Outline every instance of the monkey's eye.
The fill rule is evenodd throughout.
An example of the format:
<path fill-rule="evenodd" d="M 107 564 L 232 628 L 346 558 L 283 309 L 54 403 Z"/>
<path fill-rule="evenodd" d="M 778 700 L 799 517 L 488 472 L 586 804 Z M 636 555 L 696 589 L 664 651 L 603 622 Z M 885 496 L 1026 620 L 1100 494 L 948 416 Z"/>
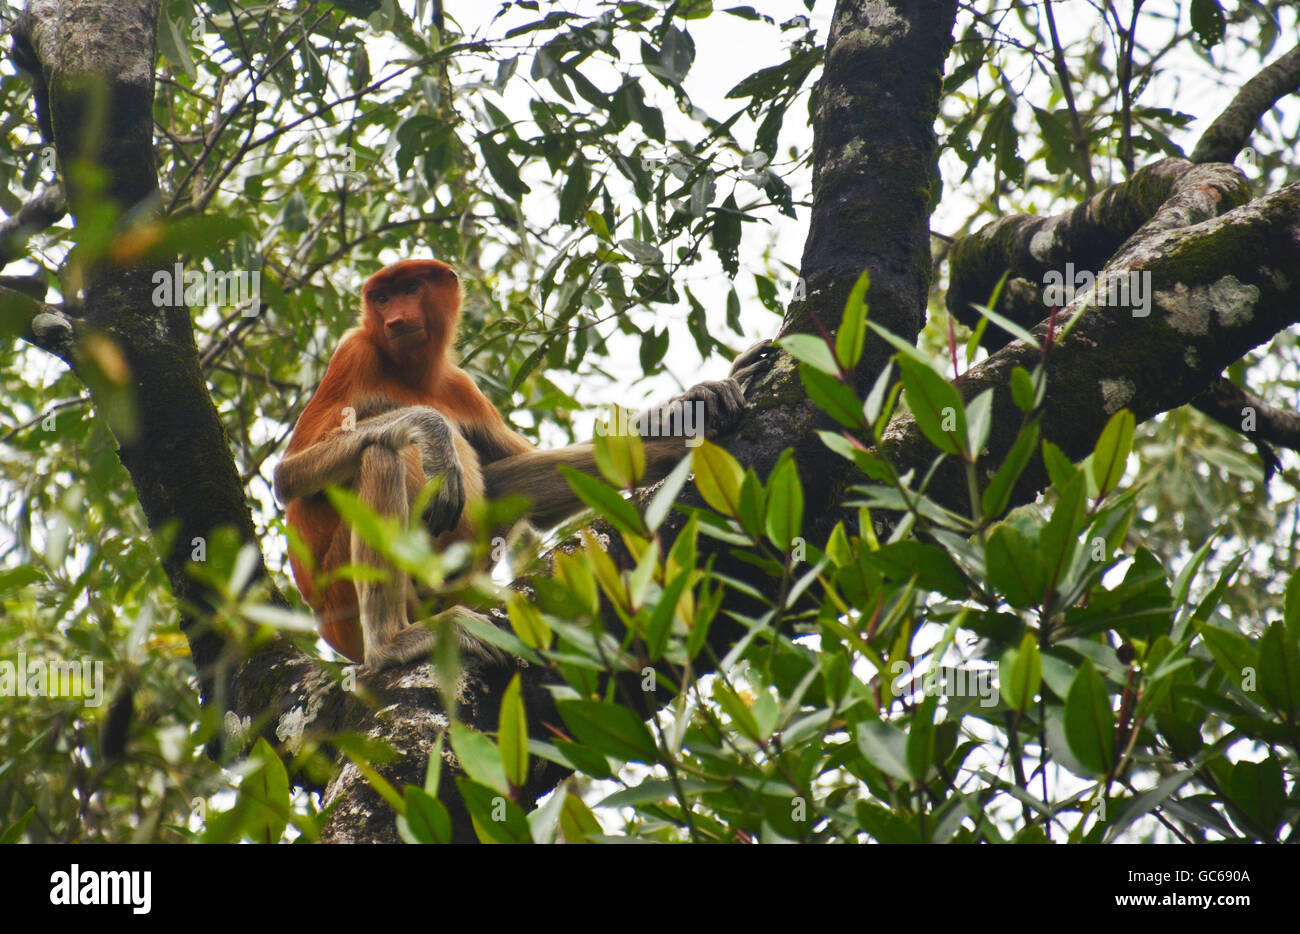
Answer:
<path fill-rule="evenodd" d="M 402 283 L 400 287 L 399 286 L 401 294 L 408 295 L 414 294 L 419 291 L 420 286 L 418 281 L 413 278 Z"/>
<path fill-rule="evenodd" d="M 388 295 L 383 292 L 373 292 L 369 297 L 370 303 L 377 305 L 383 305 L 387 303 L 388 299 Z"/>

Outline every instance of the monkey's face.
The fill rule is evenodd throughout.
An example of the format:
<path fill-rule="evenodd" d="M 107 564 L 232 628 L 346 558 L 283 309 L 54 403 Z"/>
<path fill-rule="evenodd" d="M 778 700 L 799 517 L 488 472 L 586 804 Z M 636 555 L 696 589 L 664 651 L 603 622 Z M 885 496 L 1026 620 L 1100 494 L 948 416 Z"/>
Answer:
<path fill-rule="evenodd" d="M 367 311 L 378 324 L 384 345 L 398 356 L 407 356 L 426 345 L 429 337 L 429 316 L 425 311 L 425 289 L 419 279 L 412 277 L 383 284 L 379 287 L 369 289 L 367 293 Z"/>
<path fill-rule="evenodd" d="M 459 285 L 454 272 L 442 262 L 430 261 L 405 261 L 389 267 L 371 277 L 363 290 L 366 326 L 391 358 L 397 361 L 409 361 L 423 357 L 434 349 L 440 349 L 450 342 L 459 310 Z"/>

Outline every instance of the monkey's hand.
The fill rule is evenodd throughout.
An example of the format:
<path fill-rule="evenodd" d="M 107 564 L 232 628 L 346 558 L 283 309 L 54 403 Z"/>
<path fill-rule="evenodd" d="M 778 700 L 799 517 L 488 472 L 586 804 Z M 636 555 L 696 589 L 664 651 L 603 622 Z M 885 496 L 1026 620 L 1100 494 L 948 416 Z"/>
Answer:
<path fill-rule="evenodd" d="M 461 469 L 458 463 L 450 466 L 437 475 L 441 477 L 441 484 L 422 514 L 421 519 L 432 535 L 436 536 L 457 527 L 466 501 Z"/>
<path fill-rule="evenodd" d="M 360 445 L 384 445 L 399 453 L 412 446 L 418 447 L 424 476 L 428 479 L 441 476 L 441 484 L 420 518 L 433 534 L 437 535 L 457 527 L 466 500 L 460 459 L 455 446 L 454 429 L 442 413 L 428 406 L 409 406 L 389 410 L 366 418 L 356 428 Z M 365 401 L 358 401 L 357 410 L 362 412 Z"/>
<path fill-rule="evenodd" d="M 404 410 L 406 421 L 413 426 L 420 451 L 423 471 L 427 479 L 441 478 L 440 485 L 420 518 L 434 536 L 453 529 L 458 525 L 466 500 L 461 462 L 456 450 L 453 427 L 441 413 L 429 407 L 412 407 Z"/>

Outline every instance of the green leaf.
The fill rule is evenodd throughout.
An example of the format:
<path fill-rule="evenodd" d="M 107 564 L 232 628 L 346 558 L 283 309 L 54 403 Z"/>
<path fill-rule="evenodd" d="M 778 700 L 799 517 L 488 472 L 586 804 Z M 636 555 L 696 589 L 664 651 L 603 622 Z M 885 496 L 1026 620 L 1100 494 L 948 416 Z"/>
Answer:
<path fill-rule="evenodd" d="M 404 788 L 403 796 L 405 813 L 397 818 L 397 828 L 402 839 L 409 843 L 428 844 L 446 844 L 451 842 L 452 833 L 450 816 L 442 802 L 418 786 L 409 785 Z"/>
<path fill-rule="evenodd" d="M 843 318 L 835 339 L 835 355 L 841 367 L 847 371 L 852 371 L 862 357 L 866 332 L 867 305 L 864 297 L 869 287 L 869 274 L 865 269 L 855 284 L 848 298 Z"/>
<path fill-rule="evenodd" d="M 1115 725 L 1110 699 L 1103 680 L 1089 659 L 1085 658 L 1075 677 L 1066 700 L 1065 719 L 1065 735 L 1071 751 L 1080 763 L 1095 774 L 1109 774 L 1115 762 Z"/>
<path fill-rule="evenodd" d="M 743 472 L 738 462 L 729 452 L 707 440 L 703 440 L 693 454 L 693 464 L 695 484 L 705 501 L 716 511 L 733 518 L 737 516 Z"/>
<path fill-rule="evenodd" d="M 607 242 L 612 242 L 612 237 L 608 226 L 603 216 L 598 212 L 590 210 L 586 212 L 585 219 L 589 228 L 601 239 Z"/>
<path fill-rule="evenodd" d="M 519 594 L 513 594 L 509 599 L 507 607 L 511 627 L 522 642 L 530 648 L 543 650 L 549 647 L 552 636 L 551 630 L 535 606 Z"/>
<path fill-rule="evenodd" d="M 802 363 L 824 374 L 838 379 L 840 371 L 830 347 L 822 337 L 805 334 L 793 334 L 780 339 L 775 343 Z"/>
<path fill-rule="evenodd" d="M 891 811 L 872 802 L 859 799 L 855 805 L 855 815 L 861 828 L 880 843 L 898 843 L 919 844 L 923 842 L 916 827 L 899 817 Z"/>
<path fill-rule="evenodd" d="M 164 15 L 156 31 L 156 38 L 159 50 L 172 64 L 182 71 L 192 80 L 197 76 L 195 64 L 189 50 L 186 38 L 177 21 L 168 16 Z"/>
<path fill-rule="evenodd" d="M 1050 111 L 1034 107 L 1035 115 L 1046 151 L 1045 167 L 1048 173 L 1058 175 L 1078 164 L 1078 156 L 1075 151 L 1073 139 L 1065 121 Z"/>
<path fill-rule="evenodd" d="M 498 737 L 499 751 L 506 778 L 513 787 L 522 787 L 527 780 L 528 753 L 528 731 L 526 715 L 522 700 L 520 675 L 516 673 L 503 694 L 499 716 Z"/>
<path fill-rule="evenodd" d="M 1123 476 L 1128 455 L 1131 449 L 1135 426 L 1134 414 L 1127 409 L 1120 409 L 1111 416 L 1098 439 L 1093 455 L 1091 473 L 1099 491 L 1099 496 L 1103 496 L 1115 488 Z"/>
<path fill-rule="evenodd" d="M 1022 713 L 1029 709 L 1042 683 L 1042 658 L 1034 632 L 1026 632 L 1019 647 L 1004 654 L 999 665 L 999 679 L 1002 695 L 1010 707 Z"/>
<path fill-rule="evenodd" d="M 484 158 L 484 164 L 493 178 L 510 198 L 518 200 L 531 191 L 530 187 L 523 181 L 518 168 L 509 157 L 507 149 L 485 134 L 479 138 L 478 143 Z"/>
<path fill-rule="evenodd" d="M 906 756 L 909 774 L 916 783 L 926 783 L 932 776 L 934 769 L 936 731 L 934 721 L 938 700 L 938 694 L 928 694 L 916 709 L 911 719 L 906 738 Z"/>
<path fill-rule="evenodd" d="M 1291 719 L 1300 707 L 1300 655 L 1295 640 L 1288 631 L 1289 627 L 1283 621 L 1274 621 L 1268 627 L 1259 644 L 1258 658 L 1259 686 L 1263 694 L 1287 719 Z"/>
<path fill-rule="evenodd" d="M 992 406 L 994 398 L 994 390 L 990 388 L 980 393 L 966 404 L 967 431 L 966 450 L 972 460 L 976 459 L 983 451 L 991 430 L 992 420 Z"/>
<path fill-rule="evenodd" d="M 801 534 L 804 502 L 802 488 L 793 456 L 788 454 L 782 456 L 769 478 L 767 486 L 766 529 L 769 540 L 781 551 L 789 552 L 793 543 L 793 539 Z"/>
<path fill-rule="evenodd" d="M 887 394 L 891 385 L 890 379 L 893 368 L 892 358 L 878 375 L 863 405 L 863 413 L 868 423 L 874 424 L 880 415 Z"/>
<path fill-rule="evenodd" d="M 753 469 L 749 468 L 745 472 L 741 486 L 737 517 L 743 529 L 752 539 L 757 540 L 762 538 L 766 523 L 767 497 L 762 485 Z"/>
<path fill-rule="evenodd" d="M 1044 441 L 1042 446 L 1043 450 L 1043 460 L 1052 484 L 1058 489 L 1063 489 L 1078 470 L 1075 466 L 1056 445 L 1049 441 Z"/>
<path fill-rule="evenodd" d="M 905 735 L 896 728 L 878 720 L 868 720 L 859 724 L 856 733 L 856 738 L 858 749 L 869 763 L 890 777 L 903 782 L 911 782 L 913 776 L 908 766 L 907 741 Z"/>
<path fill-rule="evenodd" d="M 973 307 L 984 317 L 1007 332 L 1024 341 L 1032 347 L 1039 346 L 1040 342 L 1028 329 L 1006 317 L 983 305 L 972 303 Z"/>
<path fill-rule="evenodd" d="M 730 718 L 734 727 L 747 738 L 756 743 L 762 742 L 764 735 L 748 705 L 720 678 L 714 681 L 713 690 L 713 698 Z"/>
<path fill-rule="evenodd" d="M 520 806 L 496 789 L 478 783 L 459 775 L 456 783 L 480 841 L 486 843 L 523 844 L 533 842 L 526 815 Z"/>
<path fill-rule="evenodd" d="M 290 792 L 287 770 L 283 762 L 263 736 L 259 738 L 249 759 L 258 766 L 241 780 L 238 793 L 239 807 L 244 809 L 243 830 L 246 835 L 257 842 L 272 843 L 279 841 L 287 825 L 290 808 Z"/>
<path fill-rule="evenodd" d="M 647 651 L 651 660 L 656 661 L 664 655 L 678 603 L 694 572 L 692 568 L 684 568 L 666 585 L 646 625 L 645 639 Z"/>
<path fill-rule="evenodd" d="M 1020 366 L 1015 366 L 1012 372 L 1010 384 L 1013 401 L 1018 408 L 1027 413 L 1034 409 L 1037 402 L 1034 383 L 1030 373 Z"/>
<path fill-rule="evenodd" d="M 859 429 L 866 426 L 863 409 L 853 389 L 848 385 L 836 377 L 828 375 L 810 366 L 802 365 L 799 369 L 800 378 L 812 402 L 843 425 L 852 429 Z"/>
<path fill-rule="evenodd" d="M 1008 505 L 1016 482 L 1027 466 L 1037 446 L 1039 431 L 1037 421 L 1033 421 L 1021 430 L 1013 445 L 982 496 L 983 516 L 990 518 L 996 518 L 1004 512 Z"/>
<path fill-rule="evenodd" d="M 568 177 L 561 192 L 559 220 L 562 225 L 572 226 L 581 215 L 589 200 L 588 193 L 590 181 L 586 161 L 579 155 L 570 167 Z"/>
<path fill-rule="evenodd" d="M 739 270 L 738 248 L 740 243 L 742 226 L 741 219 L 743 215 L 738 206 L 733 195 L 729 195 L 720 207 L 712 212 L 713 220 L 711 237 L 715 252 L 721 264 L 730 277 L 734 278 Z"/>
<path fill-rule="evenodd" d="M 1003 522 L 994 527 L 986 543 L 986 563 L 989 582 L 1014 606 L 1024 609 L 1038 606 L 1046 592 L 1047 572 L 1040 555 L 1037 541 L 1030 538 L 1013 525 Z"/>
<path fill-rule="evenodd" d="M 571 733 L 578 741 L 598 751 L 625 761 L 637 761 L 651 763 L 657 761 L 658 753 L 654 740 L 645 724 L 630 710 L 616 705 L 587 700 L 559 700 L 557 706 L 561 717 Z"/>
<path fill-rule="evenodd" d="M 1286 794 L 1281 762 L 1271 757 L 1259 762 L 1240 761 L 1233 765 L 1230 783 L 1232 803 L 1241 808 L 1267 833 L 1272 834 L 1284 817 L 1286 804 Z"/>
<path fill-rule="evenodd" d="M 618 434 L 598 430 L 593 439 L 593 451 L 596 463 L 603 476 L 614 486 L 626 489 L 634 488 L 644 475 L 646 466 L 646 455 L 644 443 L 638 434 Z"/>
<path fill-rule="evenodd" d="M 901 355 L 896 358 L 900 368 L 906 402 L 915 417 L 918 426 L 934 446 L 948 454 L 959 455 L 963 453 L 967 437 L 965 409 L 960 395 L 954 387 L 928 364 L 920 364 L 909 356 Z"/>
<path fill-rule="evenodd" d="M 1284 619 L 1290 632 L 1300 635 L 1300 568 L 1291 574 L 1285 590 L 1284 605 Z"/>
<path fill-rule="evenodd" d="M 596 816 L 576 794 L 567 794 L 563 803 L 559 823 L 565 842 L 571 844 L 581 844 L 593 842 L 604 833 Z"/>
<path fill-rule="evenodd" d="M 1107 828 L 1106 839 L 1113 840 L 1138 818 L 1165 804 L 1167 800 L 1196 775 L 1194 769 L 1184 769 L 1164 778 L 1152 788 L 1135 796 L 1126 803 L 1111 827 Z"/>
<path fill-rule="evenodd" d="M 33 805 L 15 822 L 0 834 L 0 845 L 9 845 L 18 843 L 27 825 L 36 813 Z"/>
<path fill-rule="evenodd" d="M 1225 14 L 1218 0 L 1192 0 L 1190 7 L 1190 22 L 1192 30 L 1200 44 L 1207 49 L 1214 47 L 1224 38 L 1226 27 L 1226 19 Z"/>
<path fill-rule="evenodd" d="M 645 509 L 644 520 L 648 530 L 652 532 L 658 529 L 675 503 L 680 492 L 690 477 L 693 468 L 692 457 L 685 457 L 676 466 L 662 483 Z"/>
<path fill-rule="evenodd" d="M 586 504 L 622 533 L 644 535 L 646 530 L 640 515 L 632 503 L 620 495 L 618 491 L 581 472 L 563 465 L 558 468 L 577 496 Z"/>
<path fill-rule="evenodd" d="M 453 721 L 450 727 L 450 736 L 452 747 L 465 773 L 472 781 L 508 795 L 509 787 L 498 750 L 489 737 L 457 721 Z"/>
<path fill-rule="evenodd" d="M 1078 473 L 1061 491 L 1050 520 L 1040 533 L 1040 548 L 1043 564 L 1048 573 L 1046 584 L 1053 589 L 1067 572 L 1078 543 L 1078 535 L 1086 525 L 1086 482 L 1082 473 Z"/>
<path fill-rule="evenodd" d="M 1221 670 L 1234 685 L 1241 686 L 1249 669 L 1256 668 L 1259 661 L 1259 655 L 1256 646 L 1246 637 L 1239 633 L 1206 623 L 1198 622 L 1196 628 L 1209 653 Z"/>
<path fill-rule="evenodd" d="M 914 576 L 920 586 L 954 599 L 962 599 L 969 596 L 969 586 L 963 574 L 946 551 L 939 546 L 914 540 L 904 540 L 890 543 L 866 555 L 868 564 L 881 570 L 887 578 L 898 581 L 907 581 Z"/>

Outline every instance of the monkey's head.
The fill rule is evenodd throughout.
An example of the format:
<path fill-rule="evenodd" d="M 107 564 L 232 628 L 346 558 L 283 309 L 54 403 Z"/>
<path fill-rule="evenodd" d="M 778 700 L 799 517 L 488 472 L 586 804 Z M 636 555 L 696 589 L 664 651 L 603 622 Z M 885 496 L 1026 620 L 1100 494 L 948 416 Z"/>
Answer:
<path fill-rule="evenodd" d="M 370 277 L 362 289 L 363 308 L 362 327 L 385 353 L 397 363 L 409 363 L 442 353 L 453 339 L 460 307 L 460 285 L 454 270 L 445 263 L 435 260 L 403 260 L 387 267 Z"/>

